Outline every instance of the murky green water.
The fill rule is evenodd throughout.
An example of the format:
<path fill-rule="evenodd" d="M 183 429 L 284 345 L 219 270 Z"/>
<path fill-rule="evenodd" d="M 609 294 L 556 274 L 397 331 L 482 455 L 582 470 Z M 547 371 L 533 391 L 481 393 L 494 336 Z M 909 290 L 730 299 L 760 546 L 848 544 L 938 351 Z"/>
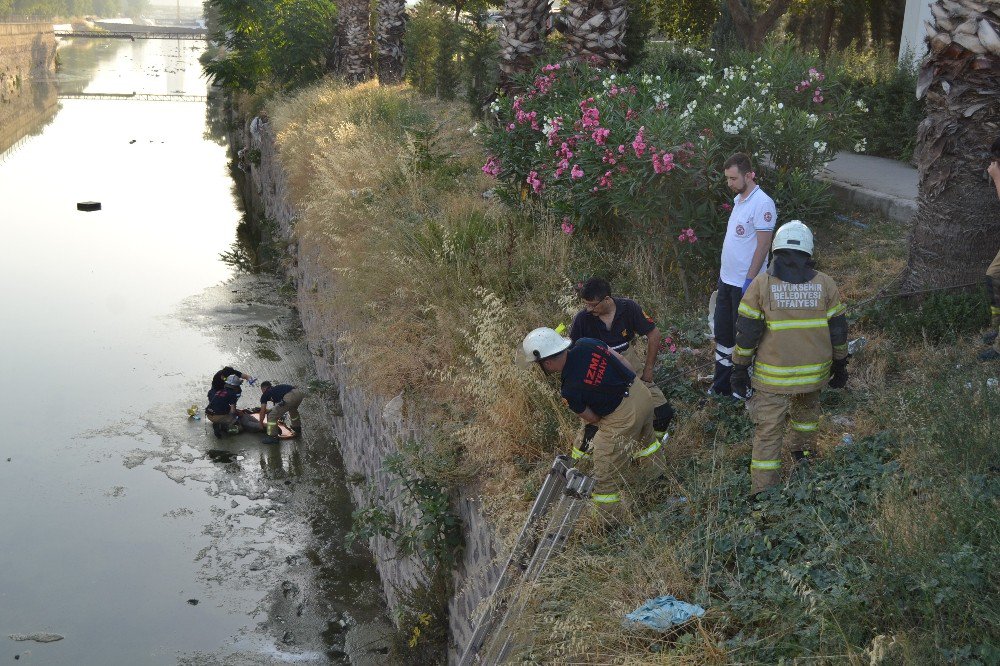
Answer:
<path fill-rule="evenodd" d="M 213 372 L 227 363 L 261 376 L 305 386 L 313 368 L 287 297 L 275 278 L 236 276 L 218 257 L 234 243 L 240 213 L 234 202 L 224 146 L 208 137 L 205 103 L 61 100 L 53 118 L 40 117 L 31 136 L 0 157 L 0 233 L 4 239 L 0 281 L 4 286 L 0 365 L 6 390 L 4 434 L 0 441 L 0 659 L 30 664 L 303 663 L 383 663 L 381 590 L 369 554 L 341 547 L 351 508 L 322 402 L 314 397 L 303 404 L 304 439 L 267 447 L 253 434 L 217 441 L 202 421 L 188 420 L 185 407 L 202 405 Z M 197 58 L 203 43 L 164 41 L 82 41 L 60 48 L 59 90 L 68 92 L 205 94 Z M 52 632 L 65 637 L 53 643 L 15 642 L 8 634 Z M 100 213 L 77 212 L 77 201 L 101 201 Z M 258 390 L 246 386 L 241 405 L 254 405 Z"/>

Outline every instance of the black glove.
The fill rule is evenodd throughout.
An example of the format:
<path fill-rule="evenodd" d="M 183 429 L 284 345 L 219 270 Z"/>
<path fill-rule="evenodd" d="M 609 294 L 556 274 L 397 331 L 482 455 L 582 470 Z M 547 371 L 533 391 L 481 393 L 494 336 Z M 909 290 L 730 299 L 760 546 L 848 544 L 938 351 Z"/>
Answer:
<path fill-rule="evenodd" d="M 585 453 L 589 450 L 591 441 L 598 431 L 598 427 L 594 424 L 586 424 L 584 430 L 584 435 L 580 446 L 580 450 Z"/>
<path fill-rule="evenodd" d="M 838 360 L 834 360 L 832 365 L 831 374 L 831 379 L 829 383 L 829 387 L 835 389 L 841 389 L 845 388 L 848 380 L 848 374 L 847 370 L 848 358 Z"/>
<path fill-rule="evenodd" d="M 730 379 L 730 384 L 733 395 L 744 399 L 748 397 L 750 387 L 749 366 L 743 365 L 738 365 L 734 364 Z"/>

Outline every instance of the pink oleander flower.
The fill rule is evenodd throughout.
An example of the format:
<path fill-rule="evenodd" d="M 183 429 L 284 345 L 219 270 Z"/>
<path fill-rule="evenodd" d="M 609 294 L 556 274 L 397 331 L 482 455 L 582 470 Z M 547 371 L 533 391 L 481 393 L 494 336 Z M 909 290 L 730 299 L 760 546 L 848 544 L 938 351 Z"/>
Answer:
<path fill-rule="evenodd" d="M 606 128 L 597 127 L 593 132 L 591 136 L 594 142 L 598 145 L 605 145 L 608 137 L 610 134 L 610 130 Z"/>
<path fill-rule="evenodd" d="M 625 117 L 626 121 L 634 120 L 634 119 L 638 118 L 639 113 L 631 108 L 627 108 L 626 115 Z"/>
<path fill-rule="evenodd" d="M 602 163 L 613 165 L 617 163 L 617 159 L 615 157 L 615 153 L 609 149 L 605 149 L 602 158 Z"/>
<path fill-rule="evenodd" d="M 655 173 L 659 174 L 668 173 L 675 167 L 674 160 L 674 155 L 668 152 L 658 153 L 654 151 L 651 157 L 651 159 Z"/>
<path fill-rule="evenodd" d="M 544 188 L 544 184 L 540 178 L 537 171 L 532 170 L 526 178 L 526 181 L 531 187 L 535 194 L 540 194 Z"/>
<path fill-rule="evenodd" d="M 613 186 L 613 182 L 612 171 L 609 170 L 603 174 L 599 182 L 599 187 L 607 188 L 609 189 Z"/>
<path fill-rule="evenodd" d="M 497 177 L 501 170 L 501 163 L 499 159 L 494 156 L 489 156 L 482 169 L 484 173 L 493 177 Z"/>
<path fill-rule="evenodd" d="M 617 148 L 618 153 L 623 155 L 626 151 L 626 147 L 622 144 L 620 144 Z"/>
<path fill-rule="evenodd" d="M 698 239 L 692 227 L 687 229 L 682 231 L 678 237 L 678 241 L 682 243 L 686 242 L 692 244 L 696 243 Z"/>
<path fill-rule="evenodd" d="M 813 98 L 813 102 L 818 104 L 823 102 L 824 98 L 822 94 L 822 90 L 819 88 L 817 88 L 814 93 Z"/>
<path fill-rule="evenodd" d="M 572 235 L 575 229 L 575 227 L 570 221 L 568 217 L 563 217 L 562 220 L 561 227 L 563 232 L 568 235 Z"/>
<path fill-rule="evenodd" d="M 644 135 L 644 126 L 638 130 L 635 138 L 631 144 L 636 157 L 642 157 L 646 151 L 647 146 Z"/>
<path fill-rule="evenodd" d="M 508 133 L 512 132 L 515 128 L 516 127 L 515 123 L 512 122 L 507 125 L 506 130 Z"/>
<path fill-rule="evenodd" d="M 815 68 L 810 68 L 808 72 L 810 80 L 818 82 L 822 82 L 825 78 L 825 74 L 821 72 Z"/>
<path fill-rule="evenodd" d="M 576 180 L 581 178 L 584 176 L 584 172 L 582 168 L 578 164 L 574 164 L 571 170 L 570 174 L 572 179 Z"/>
<path fill-rule="evenodd" d="M 552 64 L 548 64 L 542 67 L 541 71 L 545 73 L 550 73 L 561 69 L 561 65 L 558 63 L 554 63 Z"/>
<path fill-rule="evenodd" d="M 731 205 L 727 203 L 722 203 L 721 208 L 726 212 L 731 212 L 732 210 L 732 205 Z"/>
<path fill-rule="evenodd" d="M 581 120 L 581 127 L 584 129 L 591 129 L 599 127 L 600 121 L 600 115 L 599 110 L 595 107 L 591 107 L 584 110 L 583 116 Z"/>
<path fill-rule="evenodd" d="M 797 94 L 810 88 L 811 83 L 807 80 L 803 80 L 793 89 Z"/>

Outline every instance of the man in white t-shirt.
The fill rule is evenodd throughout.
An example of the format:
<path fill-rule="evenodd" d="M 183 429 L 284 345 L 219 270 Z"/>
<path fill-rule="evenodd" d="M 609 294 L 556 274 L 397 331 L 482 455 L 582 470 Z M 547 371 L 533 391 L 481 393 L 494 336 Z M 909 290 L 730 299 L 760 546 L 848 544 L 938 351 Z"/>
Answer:
<path fill-rule="evenodd" d="M 722 250 L 720 273 L 714 318 L 714 330 L 716 346 L 715 369 L 711 393 L 723 396 L 732 396 L 730 381 L 738 306 L 743 295 L 750 283 L 765 266 L 777 218 L 774 201 L 756 185 L 750 157 L 743 153 L 736 153 L 724 163 L 724 172 L 728 185 L 737 195 L 734 199 Z"/>

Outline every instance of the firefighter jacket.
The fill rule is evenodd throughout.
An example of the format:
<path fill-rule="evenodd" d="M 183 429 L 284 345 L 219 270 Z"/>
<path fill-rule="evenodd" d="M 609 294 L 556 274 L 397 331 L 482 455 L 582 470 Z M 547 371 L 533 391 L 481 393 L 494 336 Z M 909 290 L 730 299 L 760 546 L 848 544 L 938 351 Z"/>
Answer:
<path fill-rule="evenodd" d="M 780 394 L 799 394 L 820 390 L 831 376 L 832 361 L 847 358 L 847 324 L 837 285 L 832 278 L 821 272 L 809 271 L 809 277 L 800 283 L 787 282 L 775 276 L 772 267 L 769 271 L 760 273 L 749 286 L 738 307 L 737 333 L 733 359 L 734 365 L 745 366 L 754 363 L 752 385 L 755 389 Z"/>

